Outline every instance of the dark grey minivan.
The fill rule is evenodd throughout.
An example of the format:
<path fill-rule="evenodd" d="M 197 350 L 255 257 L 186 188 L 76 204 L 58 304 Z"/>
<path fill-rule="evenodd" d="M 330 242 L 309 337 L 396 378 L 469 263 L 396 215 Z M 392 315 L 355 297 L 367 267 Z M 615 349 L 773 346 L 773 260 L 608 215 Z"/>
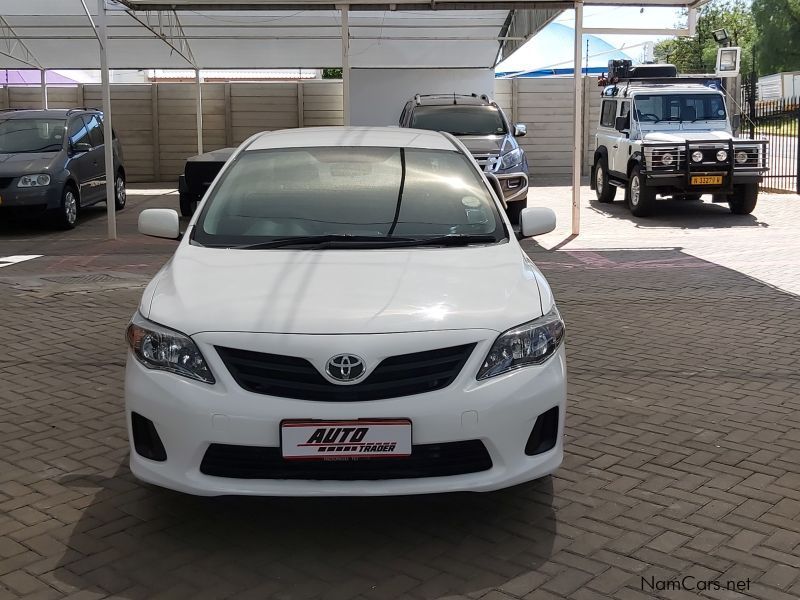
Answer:
<path fill-rule="evenodd" d="M 75 226 L 81 208 L 106 200 L 105 185 L 106 177 L 102 112 L 91 109 L 52 109 L 48 110 L 0 110 L 0 216 L 4 213 L 32 215 L 50 214 L 61 228 L 71 229 Z M 118 211 L 124 208 L 126 200 L 125 174 L 120 143 L 114 132 L 114 164 L 115 204 Z"/>

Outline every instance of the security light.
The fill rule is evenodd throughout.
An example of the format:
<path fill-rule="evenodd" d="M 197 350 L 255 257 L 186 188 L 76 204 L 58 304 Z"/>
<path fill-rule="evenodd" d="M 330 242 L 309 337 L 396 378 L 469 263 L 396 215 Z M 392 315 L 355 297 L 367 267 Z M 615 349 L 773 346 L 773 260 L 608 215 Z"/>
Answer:
<path fill-rule="evenodd" d="M 722 77 L 734 77 L 739 74 L 741 52 L 741 48 L 737 47 L 726 47 L 724 48 L 719 48 L 718 51 L 716 66 L 716 75 Z"/>
<path fill-rule="evenodd" d="M 727 43 L 730 40 L 727 30 L 724 28 L 716 30 L 711 33 L 718 44 L 723 45 Z"/>

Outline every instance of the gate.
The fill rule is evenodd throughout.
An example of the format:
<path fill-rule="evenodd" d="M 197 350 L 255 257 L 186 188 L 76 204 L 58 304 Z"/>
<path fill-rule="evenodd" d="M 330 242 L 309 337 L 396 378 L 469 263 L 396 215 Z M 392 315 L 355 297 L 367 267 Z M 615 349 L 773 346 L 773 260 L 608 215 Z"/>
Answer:
<path fill-rule="evenodd" d="M 761 187 L 766 190 L 792 192 L 800 194 L 800 97 L 763 101 L 757 101 L 753 83 L 745 86 L 749 111 L 749 117 L 743 125 L 743 131 L 749 130 L 751 139 L 765 139 L 769 141 L 768 160 L 769 170 L 765 175 Z"/>

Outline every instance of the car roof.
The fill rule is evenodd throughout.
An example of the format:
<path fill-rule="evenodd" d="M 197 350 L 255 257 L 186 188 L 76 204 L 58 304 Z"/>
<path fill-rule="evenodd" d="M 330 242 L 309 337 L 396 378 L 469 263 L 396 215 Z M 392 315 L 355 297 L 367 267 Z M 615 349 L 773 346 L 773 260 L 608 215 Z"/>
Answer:
<path fill-rule="evenodd" d="M 710 87 L 699 83 L 660 83 L 656 84 L 652 83 L 647 84 L 631 82 L 628 86 L 621 83 L 616 86 L 619 91 L 617 95 L 606 95 L 606 91 L 614 88 L 614 86 L 607 86 L 604 90 L 603 97 L 620 99 L 638 94 L 666 94 L 711 93 L 720 94 L 719 90 Z"/>
<path fill-rule="evenodd" d="M 459 149 L 449 137 L 439 132 L 395 127 L 311 127 L 280 130 L 256 134 L 247 146 L 244 151 L 281 148 L 342 146 L 347 147 L 398 147 L 458 151 Z"/>
<path fill-rule="evenodd" d="M 83 114 L 88 113 L 100 115 L 101 111 L 95 109 L 73 108 L 71 109 L 0 109 L 0 118 L 7 119 L 47 118 L 65 118 L 73 114 Z"/>

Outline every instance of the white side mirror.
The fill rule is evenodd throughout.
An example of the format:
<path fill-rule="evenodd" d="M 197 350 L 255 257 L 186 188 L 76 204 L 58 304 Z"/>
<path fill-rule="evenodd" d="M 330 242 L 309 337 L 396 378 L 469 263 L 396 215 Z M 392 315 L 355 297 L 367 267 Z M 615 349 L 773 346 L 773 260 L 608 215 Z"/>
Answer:
<path fill-rule="evenodd" d="M 520 232 L 522 237 L 530 237 L 543 234 L 548 233 L 554 230 L 556 226 L 556 215 L 554 211 L 548 208 L 538 207 L 526 208 L 521 211 L 520 220 Z"/>
<path fill-rule="evenodd" d="M 138 228 L 139 232 L 145 235 L 162 238 L 173 239 L 178 239 L 180 235 L 179 219 L 178 214 L 175 210 L 169 209 L 146 209 L 139 214 L 138 223 Z"/>

